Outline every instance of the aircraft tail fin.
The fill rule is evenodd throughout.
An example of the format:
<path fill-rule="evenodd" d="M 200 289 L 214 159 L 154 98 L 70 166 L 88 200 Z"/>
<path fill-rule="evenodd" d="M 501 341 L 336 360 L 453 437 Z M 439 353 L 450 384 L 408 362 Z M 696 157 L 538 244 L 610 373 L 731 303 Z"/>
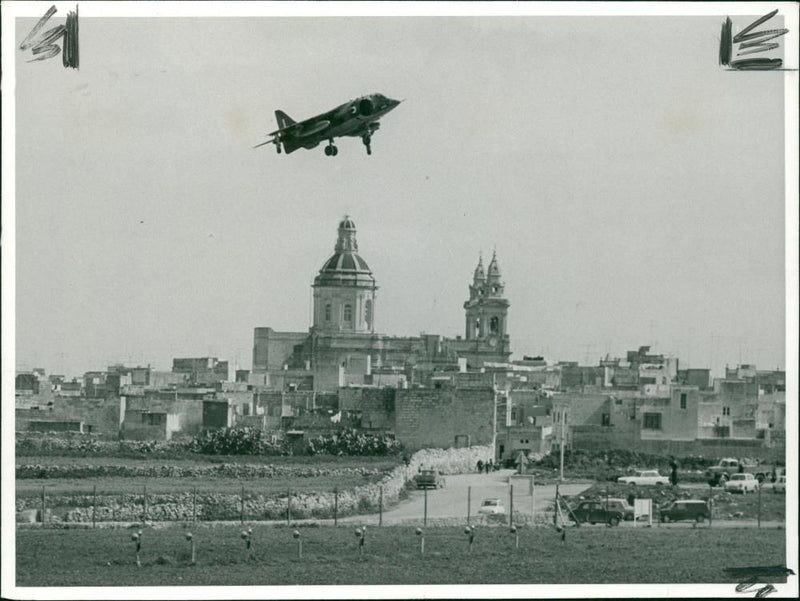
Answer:
<path fill-rule="evenodd" d="M 285 129 L 297 123 L 294 120 L 281 110 L 276 110 L 275 114 L 279 129 Z"/>

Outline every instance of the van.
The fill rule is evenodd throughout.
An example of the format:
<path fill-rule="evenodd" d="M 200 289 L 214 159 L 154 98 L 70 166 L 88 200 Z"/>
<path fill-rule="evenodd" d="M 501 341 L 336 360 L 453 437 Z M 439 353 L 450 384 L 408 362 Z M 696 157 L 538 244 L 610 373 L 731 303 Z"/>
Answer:
<path fill-rule="evenodd" d="M 675 500 L 660 510 L 660 520 L 665 523 L 671 521 L 691 520 L 700 523 L 706 520 L 710 515 L 709 507 L 706 501 L 702 500 L 697 500 L 688 499 L 684 500 Z"/>

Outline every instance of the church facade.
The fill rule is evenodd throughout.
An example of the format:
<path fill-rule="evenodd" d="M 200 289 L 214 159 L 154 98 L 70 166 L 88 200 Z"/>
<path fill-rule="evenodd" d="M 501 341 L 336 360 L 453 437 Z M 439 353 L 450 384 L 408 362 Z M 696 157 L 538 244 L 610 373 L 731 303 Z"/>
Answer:
<path fill-rule="evenodd" d="M 507 362 L 511 354 L 507 323 L 509 303 L 504 294 L 504 285 L 495 253 L 486 270 L 480 258 L 469 289 L 469 298 L 465 303 L 465 335 L 454 339 L 435 335 L 422 335 L 418 337 L 394 337 L 376 332 L 377 298 L 378 285 L 367 263 L 359 253 L 355 224 L 348 216 L 339 223 L 333 255 L 323 265 L 313 282 L 313 323 L 308 332 L 280 332 L 268 327 L 255 327 L 252 374 L 257 383 L 278 389 L 303 389 L 321 392 L 335 390 L 348 384 L 368 384 L 378 382 L 418 382 L 421 374 L 480 368 L 484 362 Z"/>

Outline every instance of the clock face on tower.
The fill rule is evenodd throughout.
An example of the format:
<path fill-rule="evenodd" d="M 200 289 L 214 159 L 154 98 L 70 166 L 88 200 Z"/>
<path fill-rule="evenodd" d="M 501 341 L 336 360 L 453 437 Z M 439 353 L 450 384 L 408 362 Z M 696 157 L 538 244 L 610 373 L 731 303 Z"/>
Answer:
<path fill-rule="evenodd" d="M 497 345 L 498 341 L 497 337 L 495 336 L 490 336 L 488 340 L 488 344 L 492 347 L 494 347 Z"/>

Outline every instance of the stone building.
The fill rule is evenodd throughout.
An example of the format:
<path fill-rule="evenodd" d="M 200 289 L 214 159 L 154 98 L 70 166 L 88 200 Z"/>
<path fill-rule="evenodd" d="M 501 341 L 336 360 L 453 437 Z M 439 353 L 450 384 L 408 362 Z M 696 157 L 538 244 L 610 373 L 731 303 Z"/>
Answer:
<path fill-rule="evenodd" d="M 508 303 L 497 258 L 493 256 L 487 270 L 480 259 L 469 288 L 469 298 L 464 304 L 466 326 L 465 336 L 452 339 L 436 335 L 422 335 L 418 337 L 394 337 L 377 332 L 377 282 L 366 261 L 359 253 L 355 223 L 346 216 L 339 224 L 333 255 L 325 261 L 313 282 L 313 323 L 308 332 L 278 332 L 269 327 L 255 327 L 251 381 L 273 389 L 331 391 L 345 385 L 369 383 L 375 372 L 396 372 L 406 374 L 397 382 L 418 383 L 419 374 L 445 370 L 482 367 L 485 362 L 507 362 L 511 354 L 507 323 Z"/>

